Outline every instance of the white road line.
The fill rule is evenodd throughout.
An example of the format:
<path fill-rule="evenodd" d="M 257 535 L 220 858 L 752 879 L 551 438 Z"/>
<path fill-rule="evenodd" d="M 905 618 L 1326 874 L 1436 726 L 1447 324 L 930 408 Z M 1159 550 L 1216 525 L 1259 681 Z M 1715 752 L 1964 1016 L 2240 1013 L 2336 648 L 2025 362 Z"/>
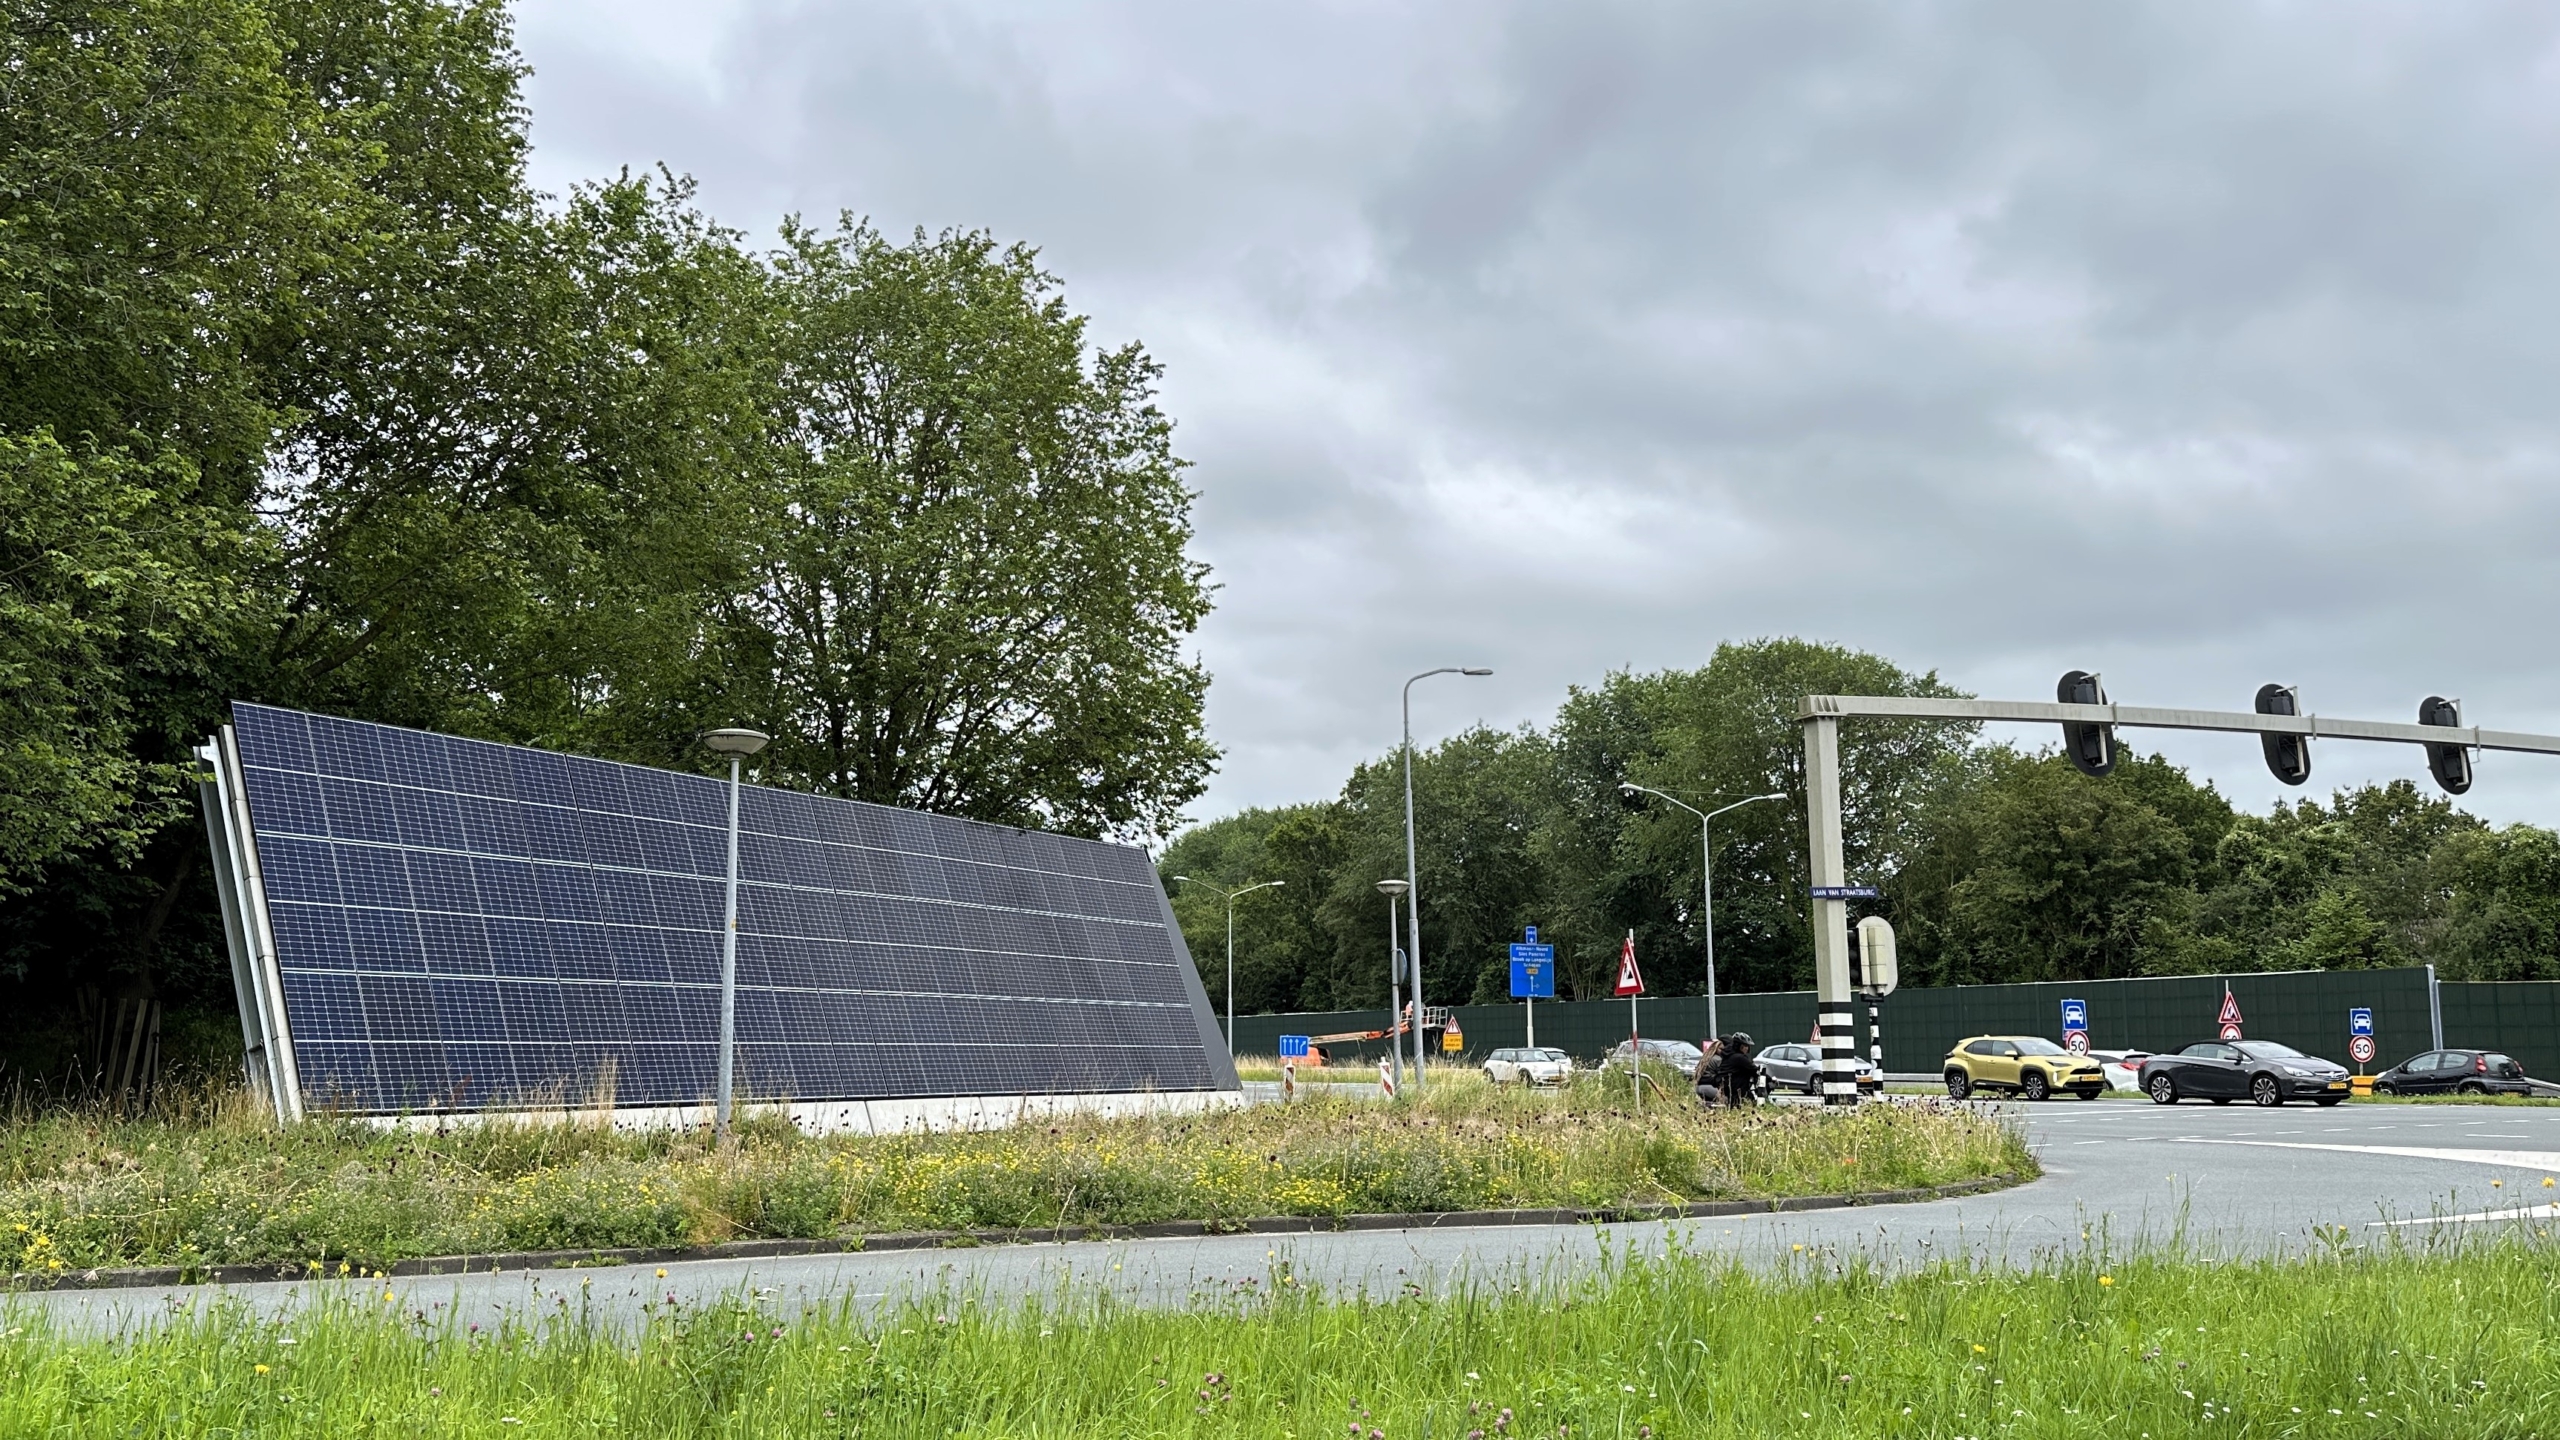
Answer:
<path fill-rule="evenodd" d="M 2393 1228 L 2422 1225 L 2474 1223 L 2487 1221 L 2560 1220 L 2560 1204 L 2546 1204 L 2541 1206 L 2477 1212 L 2447 1216 L 2435 1216 L 2388 1222 L 2368 1222 L 2367 1228 Z"/>
<path fill-rule="evenodd" d="M 2191 1143 L 2252 1145 L 2267 1148 L 2282 1148 L 2479 1163 L 2560 1174 L 2560 1152 L 2440 1147 L 2400 1147 L 2252 1140 L 2211 1139 L 2200 1137 L 2182 1137 Z"/>

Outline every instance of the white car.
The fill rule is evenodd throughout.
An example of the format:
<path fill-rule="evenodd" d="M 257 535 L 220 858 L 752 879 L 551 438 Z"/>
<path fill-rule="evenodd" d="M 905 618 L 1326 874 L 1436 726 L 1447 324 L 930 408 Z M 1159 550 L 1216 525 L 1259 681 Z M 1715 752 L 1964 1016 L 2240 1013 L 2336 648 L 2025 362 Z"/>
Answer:
<path fill-rule="evenodd" d="M 1565 1051 L 1547 1048 L 1510 1047 L 1495 1050 L 1486 1059 L 1482 1068 L 1488 1080 L 1496 1085 L 1524 1082 L 1534 1085 L 1560 1085 L 1569 1082 L 1573 1071 L 1572 1061 Z"/>
<path fill-rule="evenodd" d="M 2089 1059 L 2099 1061 L 2110 1088 L 2140 1093 L 2139 1071 L 2142 1063 L 2150 1057 L 2150 1052 L 2139 1050 L 2093 1050 L 2089 1052 Z"/>

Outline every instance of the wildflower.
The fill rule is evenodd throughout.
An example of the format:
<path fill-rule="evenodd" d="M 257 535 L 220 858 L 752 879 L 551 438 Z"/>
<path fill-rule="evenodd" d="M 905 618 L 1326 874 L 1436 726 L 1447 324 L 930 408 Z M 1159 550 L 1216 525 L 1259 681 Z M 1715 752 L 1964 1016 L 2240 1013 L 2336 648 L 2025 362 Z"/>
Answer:
<path fill-rule="evenodd" d="M 270 1373 L 270 1367 L 265 1364 L 261 1363 L 254 1366 L 254 1373 L 261 1375 Z"/>
<path fill-rule="evenodd" d="M 1987 1353 L 1987 1348 L 1979 1343 L 1972 1345 L 1972 1352 L 1976 1354 L 1983 1354 Z"/>
<path fill-rule="evenodd" d="M 668 1271 L 663 1267 L 656 1268 L 656 1278 L 663 1279 L 667 1277 Z"/>
<path fill-rule="evenodd" d="M 2108 1275 L 2102 1275 L 2098 1277 L 2098 1282 L 2101 1287 L 2111 1287 L 2113 1283 L 2112 1277 Z"/>

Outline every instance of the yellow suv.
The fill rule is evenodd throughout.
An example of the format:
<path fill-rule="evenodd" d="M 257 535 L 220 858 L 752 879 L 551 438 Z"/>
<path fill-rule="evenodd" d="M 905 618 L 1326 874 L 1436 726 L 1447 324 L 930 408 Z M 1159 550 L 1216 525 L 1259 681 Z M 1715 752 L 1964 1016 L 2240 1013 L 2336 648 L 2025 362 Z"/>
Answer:
<path fill-rule="evenodd" d="M 1965 1039 L 1950 1051 L 1942 1067 L 1949 1097 L 1962 1100 L 1979 1090 L 2017 1094 L 2039 1102 L 2065 1090 L 2086 1099 L 2094 1099 L 2108 1087 L 2102 1065 L 2039 1036 L 1982 1036 Z"/>

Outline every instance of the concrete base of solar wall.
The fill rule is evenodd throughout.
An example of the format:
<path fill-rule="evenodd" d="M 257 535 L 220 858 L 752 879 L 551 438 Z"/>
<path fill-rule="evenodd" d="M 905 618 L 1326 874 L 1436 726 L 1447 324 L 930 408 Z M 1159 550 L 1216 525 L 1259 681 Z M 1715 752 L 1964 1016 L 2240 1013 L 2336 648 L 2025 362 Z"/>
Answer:
<path fill-rule="evenodd" d="M 770 1104 L 742 1107 L 744 1116 L 784 1116 L 805 1133 L 882 1135 L 1005 1129 L 1019 1123 L 1073 1115 L 1101 1118 L 1136 1118 L 1241 1108 L 1249 1102 L 1241 1090 L 996 1096 Z M 365 1117 L 368 1123 L 387 1129 L 426 1130 L 489 1122 L 603 1125 L 635 1130 L 700 1129 L 713 1124 L 710 1106 L 594 1109 L 578 1108 L 432 1113 Z"/>

